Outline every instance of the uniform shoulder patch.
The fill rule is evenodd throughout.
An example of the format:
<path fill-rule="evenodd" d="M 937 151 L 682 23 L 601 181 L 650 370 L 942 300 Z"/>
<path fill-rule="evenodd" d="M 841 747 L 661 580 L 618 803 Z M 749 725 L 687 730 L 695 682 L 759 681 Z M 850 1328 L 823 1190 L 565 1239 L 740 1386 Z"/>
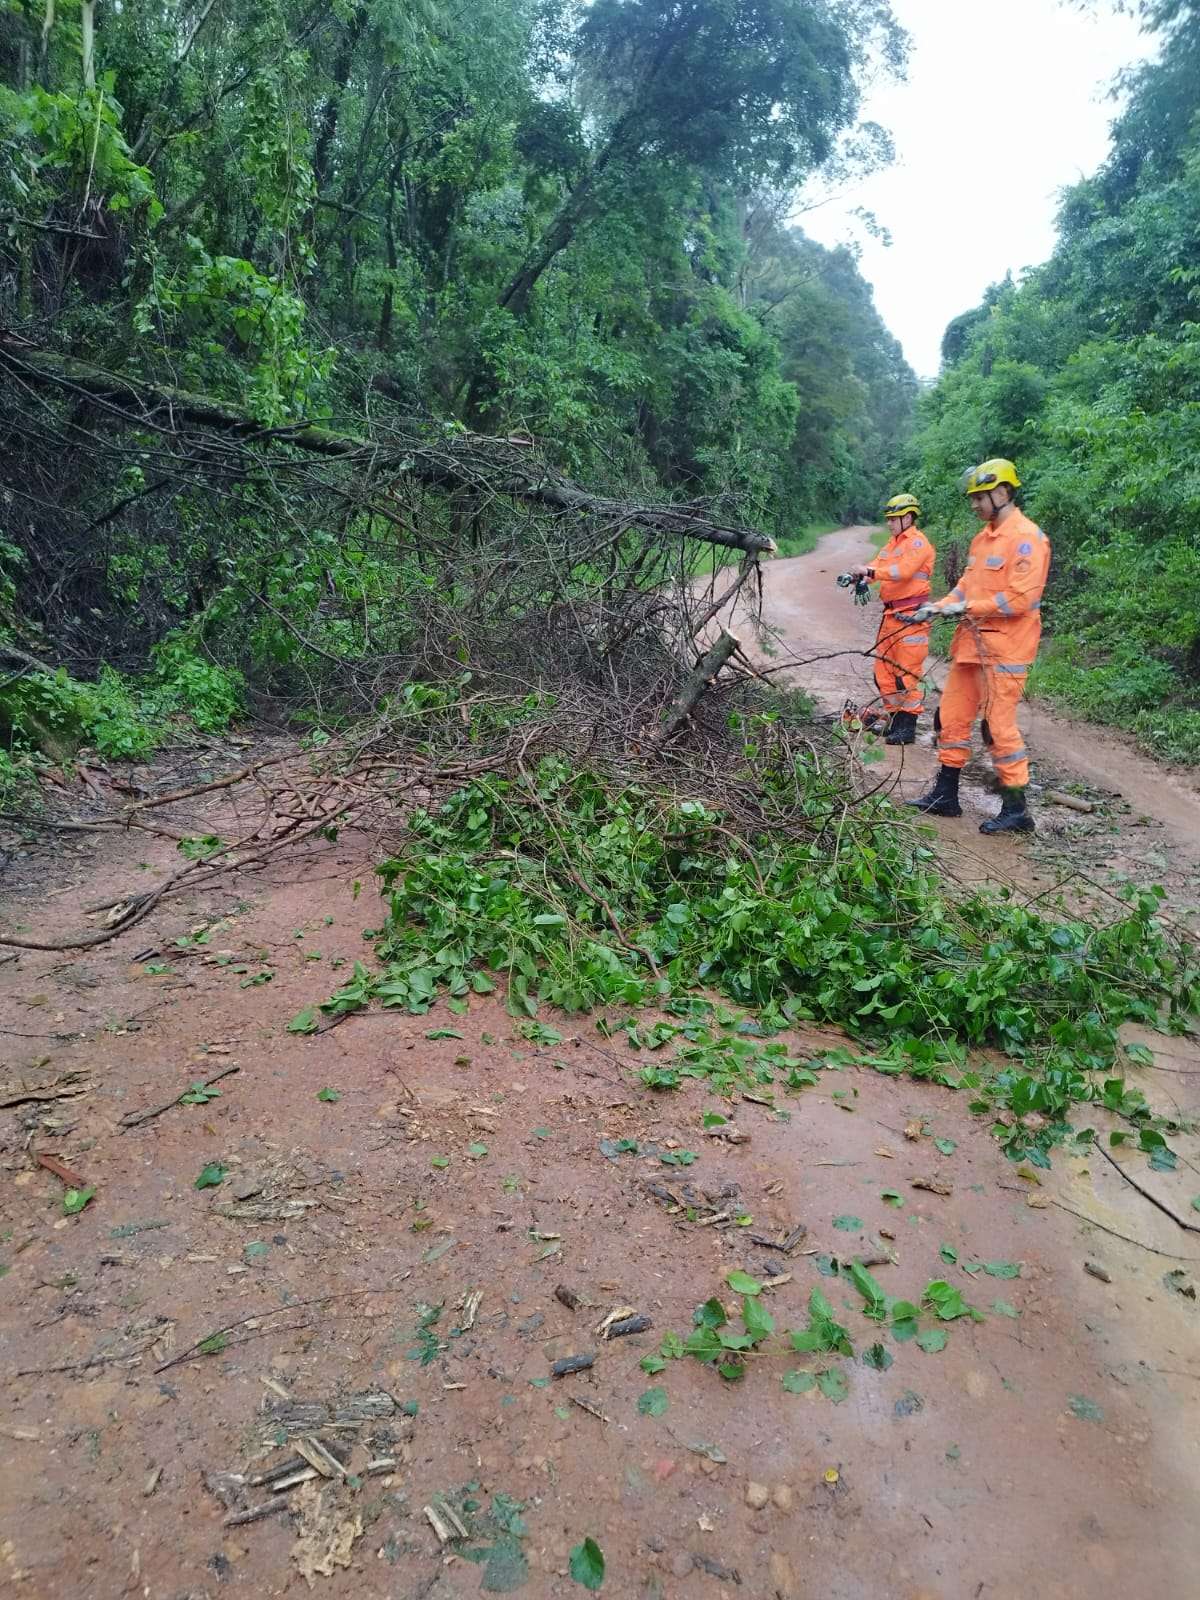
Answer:
<path fill-rule="evenodd" d="M 1029 541 L 1022 541 L 1018 547 L 1018 555 L 1027 556 L 1032 554 L 1033 546 Z"/>

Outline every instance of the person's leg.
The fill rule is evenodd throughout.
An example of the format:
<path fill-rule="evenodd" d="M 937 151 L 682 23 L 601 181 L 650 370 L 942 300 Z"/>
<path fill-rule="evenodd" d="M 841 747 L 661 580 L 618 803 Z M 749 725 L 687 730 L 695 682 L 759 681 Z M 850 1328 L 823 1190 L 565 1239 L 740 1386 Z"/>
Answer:
<path fill-rule="evenodd" d="M 901 696 L 898 684 L 890 646 L 896 632 L 895 621 L 885 610 L 881 616 L 873 650 L 874 664 L 873 674 L 882 710 L 889 717 L 899 708 Z"/>
<path fill-rule="evenodd" d="M 977 663 L 963 663 L 952 662 L 943 690 L 939 708 L 940 730 L 938 736 L 939 771 L 937 779 L 932 789 L 911 804 L 921 811 L 936 815 L 961 816 L 958 794 L 959 774 L 969 758 L 971 728 L 980 706 L 983 691 L 982 670 Z"/>
<path fill-rule="evenodd" d="M 924 709 L 924 678 L 929 642 L 928 624 L 916 624 L 907 619 L 898 619 L 896 629 L 887 642 L 887 651 L 895 671 L 898 694 L 898 703 L 887 742 L 896 746 L 914 743 L 918 718 Z"/>
<path fill-rule="evenodd" d="M 1024 694 L 1027 673 L 1024 666 L 1012 669 L 1002 665 L 986 668 L 987 712 L 992 738 L 991 755 L 1002 790 L 1002 802 L 1000 814 L 981 825 L 982 832 L 1032 831 L 1034 823 L 1027 810 L 1025 792 L 1029 779 L 1028 757 L 1017 719 L 1017 708 Z"/>

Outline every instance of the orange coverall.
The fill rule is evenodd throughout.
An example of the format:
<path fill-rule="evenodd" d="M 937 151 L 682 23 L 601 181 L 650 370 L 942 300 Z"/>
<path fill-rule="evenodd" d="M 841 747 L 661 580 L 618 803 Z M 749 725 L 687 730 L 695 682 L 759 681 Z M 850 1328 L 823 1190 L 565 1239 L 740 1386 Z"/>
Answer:
<path fill-rule="evenodd" d="M 1017 710 L 1041 635 L 1040 605 L 1050 560 L 1050 542 L 1042 531 L 1016 507 L 1000 524 L 987 523 L 975 537 L 961 581 L 942 603 L 965 601 L 966 608 L 951 644 L 951 665 L 940 702 L 939 761 L 948 768 L 962 768 L 970 757 L 972 724 L 981 713 L 991 726 L 993 764 L 1003 787 L 1026 787 L 1029 777 L 1027 753 L 1017 722 Z"/>
<path fill-rule="evenodd" d="M 891 536 L 869 568 L 870 581 L 879 583 L 883 610 L 876 639 L 874 678 L 886 712 L 904 711 L 919 715 L 923 709 L 923 677 L 929 642 L 929 623 L 914 624 L 905 620 L 905 614 L 928 602 L 936 550 L 922 531 L 914 527 Z"/>

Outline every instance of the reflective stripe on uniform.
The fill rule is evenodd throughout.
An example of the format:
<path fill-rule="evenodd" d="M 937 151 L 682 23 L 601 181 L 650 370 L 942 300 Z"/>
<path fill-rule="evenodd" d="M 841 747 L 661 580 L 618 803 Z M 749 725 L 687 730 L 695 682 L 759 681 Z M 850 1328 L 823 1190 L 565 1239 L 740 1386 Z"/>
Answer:
<path fill-rule="evenodd" d="M 1003 616 L 1010 617 L 1014 614 L 1004 592 L 999 590 L 993 597 L 998 608 Z"/>
<path fill-rule="evenodd" d="M 1032 602 L 1029 609 L 1032 611 L 1040 611 L 1042 604 L 1042 602 L 1040 598 L 1033 602 Z"/>
<path fill-rule="evenodd" d="M 892 580 L 899 580 L 901 576 L 899 565 L 893 564 L 889 568 L 889 575 Z"/>
<path fill-rule="evenodd" d="M 950 741 L 943 739 L 939 739 L 939 749 L 962 749 L 971 750 L 971 740 L 959 741 Z"/>
<path fill-rule="evenodd" d="M 986 567 L 993 569 L 998 569 L 1004 565 L 1004 558 L 997 556 L 987 556 L 985 563 Z"/>
<path fill-rule="evenodd" d="M 919 645 L 927 643 L 929 637 L 927 633 L 912 635 L 906 635 L 902 642 L 907 645 Z"/>
<path fill-rule="evenodd" d="M 961 586 L 957 586 L 951 591 L 950 598 L 955 601 L 964 600 L 965 596 Z"/>
<path fill-rule="evenodd" d="M 1003 755 L 992 753 L 993 764 L 998 767 L 1017 763 L 1028 759 L 1028 751 L 1024 747 L 1016 751 Z"/>
<path fill-rule="evenodd" d="M 1029 672 L 1029 664 L 1019 663 L 1015 664 L 1003 663 L 997 663 L 992 666 L 992 670 L 999 674 L 1020 675 Z"/>

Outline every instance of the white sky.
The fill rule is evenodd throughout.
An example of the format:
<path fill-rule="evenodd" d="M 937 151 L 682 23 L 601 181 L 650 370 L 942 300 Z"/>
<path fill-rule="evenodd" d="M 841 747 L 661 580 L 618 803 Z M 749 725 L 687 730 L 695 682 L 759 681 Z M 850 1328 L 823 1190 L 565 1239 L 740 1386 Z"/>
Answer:
<path fill-rule="evenodd" d="M 1101 164 L 1108 146 L 1108 128 L 1117 108 L 1105 93 L 1116 72 L 1154 48 L 1131 17 L 1109 14 L 1102 6 L 1087 17 L 1060 0 L 892 0 L 893 10 L 913 41 L 906 84 L 878 83 L 860 113 L 893 132 L 897 163 L 831 203 L 795 218 L 802 230 L 828 246 L 854 238 L 862 245 L 861 271 L 874 288 L 877 307 L 920 377 L 937 375 L 941 335 L 952 317 L 978 304 L 988 284 L 1048 258 L 1055 239 L 1054 219 L 1060 191 Z M 856 205 L 872 210 L 894 238 L 890 249 L 867 237 L 850 213 Z M 976 199 L 993 195 L 1007 200 L 1004 214 L 989 225 L 972 209 Z"/>

